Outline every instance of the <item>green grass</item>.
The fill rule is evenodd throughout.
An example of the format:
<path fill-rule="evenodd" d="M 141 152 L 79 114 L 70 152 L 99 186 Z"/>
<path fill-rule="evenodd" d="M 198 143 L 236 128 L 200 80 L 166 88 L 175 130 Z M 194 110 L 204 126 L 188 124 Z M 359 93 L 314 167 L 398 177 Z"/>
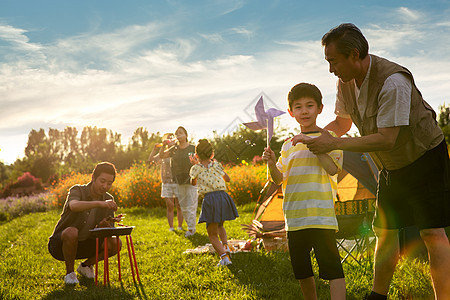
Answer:
<path fill-rule="evenodd" d="M 228 267 L 219 268 L 215 267 L 218 261 L 217 256 L 208 254 L 182 254 L 185 250 L 209 243 L 204 223 L 198 226 L 197 233 L 193 238 L 185 238 L 181 232 L 169 232 L 163 208 L 132 208 L 119 211 L 127 214 L 124 224 L 136 226 L 132 234 L 140 273 L 141 284 L 133 283 L 126 247 L 121 251 L 122 283 L 118 281 L 116 257 L 110 259 L 110 275 L 111 283 L 110 287 L 94 286 L 92 281 L 83 280 L 76 288 L 65 287 L 63 280 L 65 273 L 64 263 L 54 260 L 47 251 L 47 240 L 59 218 L 59 211 L 38 212 L 26 215 L 0 225 L 0 299 L 301 299 L 299 285 L 293 276 L 288 254 L 277 252 L 265 252 L 237 253 L 232 258 L 233 264 Z M 428 264 L 420 261 L 402 261 L 398 267 L 391 285 L 391 299 L 428 299 L 433 298 Z M 344 267 L 347 283 L 347 299 L 361 299 L 371 289 L 372 275 L 372 266 L 371 262 L 365 268 L 345 263 Z M 240 228 L 240 223 L 250 223 L 254 205 L 238 206 L 240 216 L 237 220 L 225 223 L 229 238 L 238 239 L 247 239 L 246 234 Z M 316 278 L 320 299 L 329 299 L 328 282 Z M 103 263 L 99 269 L 102 276 Z"/>

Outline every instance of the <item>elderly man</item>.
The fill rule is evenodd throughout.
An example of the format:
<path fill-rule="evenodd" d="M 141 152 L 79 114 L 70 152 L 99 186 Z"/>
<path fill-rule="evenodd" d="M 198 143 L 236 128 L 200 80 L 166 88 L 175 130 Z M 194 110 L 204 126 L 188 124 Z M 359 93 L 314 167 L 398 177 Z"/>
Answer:
<path fill-rule="evenodd" d="M 60 218 L 48 243 L 48 249 L 51 255 L 56 259 L 65 262 L 66 272 L 64 279 L 65 284 L 73 285 L 79 283 L 74 268 L 75 259 L 86 259 L 78 265 L 77 272 L 81 275 L 90 279 L 94 278 L 93 265 L 96 260 L 95 256 L 96 252 L 96 240 L 90 236 L 89 230 L 98 227 L 113 227 L 115 222 L 121 221 L 121 216 L 114 217 L 114 212 L 118 207 L 111 194 L 107 193 L 115 180 L 116 170 L 113 164 L 107 162 L 103 162 L 96 165 L 92 174 L 92 179 L 90 183 L 83 185 L 76 185 L 72 187 L 69 192 Z M 109 238 L 107 243 L 109 257 L 117 254 L 117 239 Z M 99 259 L 103 260 L 103 254 L 99 254 Z M 105 245 L 101 244 L 102 250 Z"/>
<path fill-rule="evenodd" d="M 424 100 L 414 81 L 411 72 L 404 67 L 380 57 L 368 53 L 369 46 L 367 41 L 361 32 L 354 24 L 345 23 L 332 29 L 321 38 L 326 60 L 329 64 L 329 71 L 339 78 L 335 111 L 337 118 L 326 127 L 341 136 L 349 130 L 353 122 L 359 129 L 362 137 L 333 137 L 325 130 L 319 138 L 303 141 L 300 136 L 294 140 L 304 142 L 313 153 L 322 153 L 337 149 L 370 153 L 380 171 L 377 198 L 377 205 L 373 226 L 377 241 L 375 253 L 374 280 L 372 292 L 367 299 L 386 299 L 390 284 L 399 256 L 398 229 L 413 225 L 417 226 L 428 251 L 431 273 L 436 299 L 449 299 L 450 291 L 450 244 L 444 228 L 450 225 L 450 165 L 447 147 L 441 130 L 437 125 L 435 112 Z"/>

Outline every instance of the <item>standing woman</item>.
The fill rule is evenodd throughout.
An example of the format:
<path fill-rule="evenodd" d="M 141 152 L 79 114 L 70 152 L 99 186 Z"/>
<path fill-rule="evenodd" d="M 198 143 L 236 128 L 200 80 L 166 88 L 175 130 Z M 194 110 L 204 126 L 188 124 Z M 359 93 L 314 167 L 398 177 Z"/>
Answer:
<path fill-rule="evenodd" d="M 188 143 L 187 139 L 188 135 L 186 129 L 180 126 L 175 132 L 175 135 L 178 141 L 178 144 L 166 150 L 167 142 L 163 142 L 160 152 L 160 158 L 171 157 L 172 161 L 172 175 L 178 185 L 178 199 L 181 209 L 183 215 L 188 227 L 188 231 L 185 233 L 185 237 L 193 236 L 196 231 L 196 217 L 198 202 L 197 188 L 191 185 L 189 172 L 192 165 L 189 155 L 193 155 L 195 151 L 195 146 Z"/>
<path fill-rule="evenodd" d="M 164 144 L 160 143 L 155 145 L 147 161 L 153 163 L 160 164 L 161 168 L 160 170 L 161 184 L 161 197 L 165 200 L 166 206 L 166 214 L 169 226 L 169 231 L 174 231 L 173 220 L 174 222 L 174 208 L 176 205 L 177 211 L 178 230 L 182 230 L 183 217 L 179 203 L 178 199 L 178 185 L 176 184 L 172 174 L 171 165 L 171 157 L 161 158 L 159 157 L 160 147 Z M 163 141 L 170 147 L 176 144 L 175 143 L 173 133 L 167 133 L 163 135 Z"/>

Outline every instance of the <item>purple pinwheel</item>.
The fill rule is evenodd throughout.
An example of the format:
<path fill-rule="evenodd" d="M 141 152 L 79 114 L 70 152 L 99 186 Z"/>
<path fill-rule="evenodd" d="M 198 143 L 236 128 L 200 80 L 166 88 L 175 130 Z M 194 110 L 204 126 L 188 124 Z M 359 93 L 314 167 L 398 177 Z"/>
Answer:
<path fill-rule="evenodd" d="M 251 130 L 256 130 L 267 129 L 267 144 L 268 146 L 273 135 L 273 118 L 281 115 L 285 113 L 285 112 L 274 108 L 270 108 L 265 111 L 263 100 L 262 95 L 255 106 L 255 112 L 257 120 L 258 121 L 254 122 L 242 123 Z"/>

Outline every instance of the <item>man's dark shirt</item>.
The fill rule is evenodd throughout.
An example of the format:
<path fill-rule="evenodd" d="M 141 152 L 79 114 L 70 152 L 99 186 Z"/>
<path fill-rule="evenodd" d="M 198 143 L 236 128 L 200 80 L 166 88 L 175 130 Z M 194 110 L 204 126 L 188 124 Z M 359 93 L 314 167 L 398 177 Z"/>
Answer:
<path fill-rule="evenodd" d="M 56 225 L 53 233 L 51 237 L 52 237 L 69 227 L 76 227 L 79 231 L 79 242 L 88 239 L 90 234 L 89 230 L 94 228 L 103 219 L 109 216 L 113 217 L 114 213 L 111 209 L 103 208 L 95 208 L 77 212 L 72 211 L 69 206 L 69 202 L 73 200 L 84 201 L 97 201 L 92 198 L 90 189 L 91 189 L 92 182 L 85 185 L 75 185 L 70 188 L 60 219 Z M 109 193 L 105 193 L 102 198 L 102 201 L 113 200 L 113 196 Z"/>

